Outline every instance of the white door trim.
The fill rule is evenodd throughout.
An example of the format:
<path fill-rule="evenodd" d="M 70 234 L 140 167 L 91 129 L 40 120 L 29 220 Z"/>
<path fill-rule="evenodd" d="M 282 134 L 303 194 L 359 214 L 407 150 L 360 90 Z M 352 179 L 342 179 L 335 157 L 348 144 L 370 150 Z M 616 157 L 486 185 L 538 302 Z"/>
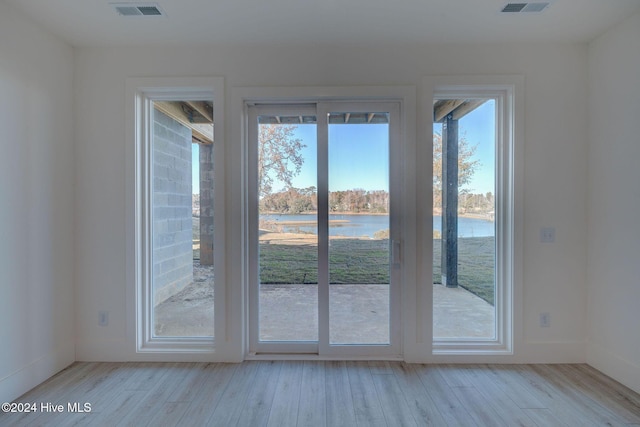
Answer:
<path fill-rule="evenodd" d="M 366 100 L 399 101 L 400 111 L 399 131 L 403 149 L 397 161 L 402 172 L 399 183 L 403 191 L 397 202 L 401 205 L 403 258 L 400 270 L 400 292 L 396 298 L 400 299 L 399 320 L 395 322 L 398 333 L 393 335 L 400 338 L 397 352 L 381 358 L 388 359 L 401 359 L 406 343 L 415 341 L 418 328 L 406 319 L 415 319 L 416 303 L 416 253 L 417 235 L 406 231 L 416 229 L 416 201 L 414 196 L 416 185 L 416 88 L 412 86 L 360 86 L 356 87 L 233 87 L 231 101 L 233 138 L 242 144 L 231 145 L 230 160 L 241 159 L 242 169 L 229 171 L 231 185 L 230 192 L 239 192 L 243 197 L 229 199 L 233 206 L 228 206 L 227 212 L 239 212 L 241 215 L 229 215 L 228 232 L 242 236 L 239 246 L 231 242 L 229 259 L 240 259 L 242 263 L 231 263 L 228 267 L 229 282 L 241 282 L 242 286 L 229 287 L 228 299 L 229 305 L 227 320 L 232 330 L 227 339 L 241 345 L 243 358 L 263 357 L 251 353 L 249 335 L 249 299 L 248 220 L 248 193 L 247 189 L 248 165 L 248 105 L 275 103 L 286 104 L 315 101 Z M 286 357 L 308 357 L 304 355 L 272 355 L 263 356 L 269 358 Z M 363 358 L 378 359 L 374 356 L 344 356 L 340 359 Z M 242 340 L 237 342 L 235 336 L 237 331 L 242 331 Z M 328 356 L 320 358 L 333 359 L 337 358 Z"/>

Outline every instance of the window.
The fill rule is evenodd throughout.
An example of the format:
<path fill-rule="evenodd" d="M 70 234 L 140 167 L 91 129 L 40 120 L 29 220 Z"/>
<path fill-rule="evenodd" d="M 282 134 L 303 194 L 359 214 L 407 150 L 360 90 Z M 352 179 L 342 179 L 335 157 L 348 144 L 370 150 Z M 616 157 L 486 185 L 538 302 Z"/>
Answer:
<path fill-rule="evenodd" d="M 432 273 L 433 292 L 432 299 L 432 333 L 434 354 L 470 353 L 497 354 L 511 353 L 513 349 L 514 310 L 517 258 L 516 198 L 515 189 L 520 171 L 515 168 L 516 150 L 514 96 L 516 84 L 457 84 L 465 78 L 452 78 L 456 84 L 445 83 L 446 77 L 433 84 L 433 139 L 432 216 L 433 220 Z"/>
<path fill-rule="evenodd" d="M 220 79 L 133 79 L 128 82 L 128 93 L 135 98 L 134 153 L 135 188 L 131 208 L 128 212 L 133 215 L 134 261 L 132 286 L 135 290 L 135 324 L 137 351 L 212 351 L 217 328 L 217 320 L 222 318 L 214 298 L 223 288 L 222 270 L 213 266 L 222 265 L 224 252 L 215 248 L 223 247 L 217 224 L 221 223 L 223 213 L 217 207 L 222 196 L 219 192 L 223 188 L 218 181 L 223 179 L 222 171 L 216 169 L 221 162 L 216 159 L 222 148 L 221 127 L 221 99 L 215 95 Z"/>

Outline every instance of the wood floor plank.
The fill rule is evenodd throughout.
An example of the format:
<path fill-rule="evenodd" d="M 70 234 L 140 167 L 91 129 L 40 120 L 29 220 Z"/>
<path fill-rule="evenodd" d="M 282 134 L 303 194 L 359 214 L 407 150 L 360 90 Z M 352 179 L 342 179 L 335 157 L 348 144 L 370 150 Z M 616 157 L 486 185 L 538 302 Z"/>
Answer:
<path fill-rule="evenodd" d="M 602 388 L 601 383 L 596 380 L 597 375 L 593 375 L 590 371 L 580 369 L 580 366 L 570 365 L 556 365 L 557 369 L 561 372 L 570 383 L 580 387 L 581 392 L 586 396 L 600 405 L 614 411 L 625 423 L 640 423 L 640 406 L 630 399 L 620 398 L 624 395 L 610 388 Z M 626 395 L 632 396 L 634 395 L 627 390 Z"/>
<path fill-rule="evenodd" d="M 210 418 L 209 422 L 211 426 L 217 426 L 224 427 L 236 425 L 239 417 L 243 410 L 250 390 L 252 389 L 257 371 L 258 364 L 254 362 L 245 362 L 236 370 L 223 394 L 220 399 L 214 412 Z"/>
<path fill-rule="evenodd" d="M 640 427 L 640 395 L 586 365 L 412 365 L 401 362 L 311 362 L 280 362 L 257 361 L 238 364 L 204 363 L 77 363 L 20 397 L 15 401 L 60 404 L 64 405 L 65 413 L 8 414 L 0 412 L 0 426 L 103 426 L 107 425 L 158 426 L 266 426 L 401 426 L 405 425 L 468 426 L 609 426 Z M 91 413 L 68 413 L 67 403 L 92 403 Z"/>
<path fill-rule="evenodd" d="M 62 405 L 66 413 L 69 403 L 73 404 L 78 403 L 83 406 L 87 402 L 95 405 L 99 398 L 102 391 L 107 389 L 114 383 L 121 384 L 121 371 L 122 365 L 115 363 L 104 363 L 96 365 L 82 377 L 82 380 L 64 389 L 49 400 L 39 403 L 51 403 L 55 406 Z M 64 415 L 54 414 L 40 410 L 39 416 L 34 417 L 26 426 L 32 426 L 47 425 L 48 420 L 55 419 L 64 418 Z"/>
<path fill-rule="evenodd" d="M 327 426 L 344 427 L 351 427 L 356 425 L 355 411 L 353 401 L 346 362 L 342 361 L 330 361 L 325 363 L 325 390 Z"/>
<path fill-rule="evenodd" d="M 368 361 L 367 363 L 370 369 L 372 375 L 381 374 L 393 374 L 391 367 L 391 362 L 387 361 Z"/>
<path fill-rule="evenodd" d="M 117 425 L 123 418 L 129 414 L 138 406 L 140 402 L 149 392 L 145 390 L 121 390 L 113 400 L 104 403 L 110 406 L 101 408 L 101 411 L 96 413 L 92 413 L 87 426 L 98 427 L 109 425 Z"/>
<path fill-rule="evenodd" d="M 210 364 L 206 363 L 188 363 L 184 365 L 185 371 L 181 385 L 174 390 L 169 396 L 167 400 L 169 402 L 190 402 L 197 396 L 204 385 L 208 380 L 208 376 L 211 371 L 209 369 Z"/>
<path fill-rule="evenodd" d="M 568 425 L 595 426 L 601 425 L 592 419 L 577 405 L 552 384 L 548 382 L 547 378 L 534 370 L 532 365 L 521 366 L 518 366 L 518 373 L 525 382 L 525 386 L 529 388 L 542 403 L 545 407 L 551 410 L 554 415 L 564 423 Z"/>
<path fill-rule="evenodd" d="M 245 406 L 239 417 L 237 425 L 242 426 L 265 426 L 268 420 L 279 375 L 282 364 L 280 361 L 262 361 L 258 362 L 252 362 L 258 365 L 256 374 L 253 385 L 249 392 L 245 402 Z"/>
<path fill-rule="evenodd" d="M 472 420 L 470 415 L 460 401 L 459 398 L 438 371 L 427 365 L 415 365 L 416 372 L 422 381 L 424 386 L 429 392 L 434 402 L 448 426 L 476 426 L 476 423 Z"/>
<path fill-rule="evenodd" d="M 539 373 L 543 373 L 547 381 L 559 390 L 564 398 L 573 402 L 578 406 L 581 407 L 583 412 L 599 425 L 616 426 L 623 427 L 627 424 L 624 420 L 586 395 L 577 384 L 572 384 L 562 373 L 556 366 L 548 365 L 536 365 L 532 368 Z"/>
<path fill-rule="evenodd" d="M 59 413 L 50 413 L 43 417 L 39 417 L 33 420 L 26 425 L 30 427 L 40 427 L 57 426 L 63 423 L 69 416 L 69 414 Z M 13 424 L 10 425 L 13 427 Z"/>
<path fill-rule="evenodd" d="M 488 397 L 474 386 L 458 386 L 452 388 L 453 393 L 457 396 L 462 405 L 466 408 L 467 412 L 472 420 L 479 426 L 496 426 L 511 427 L 500 418 L 497 412 L 490 406 Z"/>
<path fill-rule="evenodd" d="M 551 410 L 544 408 L 526 408 L 522 410 L 535 422 L 537 426 L 542 427 L 552 426 L 559 427 L 571 427 L 556 417 Z"/>
<path fill-rule="evenodd" d="M 208 425 L 210 420 L 214 413 L 237 368 L 241 365 L 237 364 L 217 363 L 207 365 L 206 381 L 201 389 L 199 394 L 193 399 L 187 413 L 183 418 L 185 419 L 183 425 Z"/>
<path fill-rule="evenodd" d="M 416 426 L 418 425 L 406 401 L 403 393 L 394 375 L 382 374 L 374 374 L 372 377 L 379 399 L 381 403 L 381 407 L 388 426 Z"/>
<path fill-rule="evenodd" d="M 433 401 L 430 392 L 424 386 L 412 365 L 403 362 L 393 364 L 392 369 L 407 402 L 410 410 L 418 424 L 422 426 L 440 426 L 447 425 L 445 421 L 437 407 Z"/>
<path fill-rule="evenodd" d="M 325 372 L 325 362 L 317 361 L 305 361 L 303 365 L 297 422 L 297 426 L 306 426 L 313 427 L 326 425 L 326 395 Z"/>
<path fill-rule="evenodd" d="M 95 369 L 95 365 L 90 363 L 76 362 L 58 373 L 49 379 L 28 392 L 17 398 L 12 402 L 21 403 L 36 403 L 37 408 L 43 402 L 52 402 L 58 396 L 64 393 L 69 389 L 74 387 L 80 383 Z M 2 425 L 3 418 L 10 418 L 13 426 L 23 426 L 28 424 L 41 415 L 39 411 L 34 412 L 28 412 L 6 414 L 0 413 L 0 425 Z"/>
<path fill-rule="evenodd" d="M 71 365 L 28 392 L 29 398 L 33 401 L 44 402 L 51 401 L 67 389 L 83 381 L 97 366 L 88 362 L 76 362 Z M 24 395 L 14 400 L 16 402 L 23 402 Z"/>
<path fill-rule="evenodd" d="M 626 401 L 634 408 L 640 408 L 640 393 L 636 393 L 627 387 L 612 378 L 609 377 L 591 366 L 584 364 L 580 364 L 578 365 L 570 365 L 575 369 L 586 375 L 589 375 L 601 388 L 609 390 L 611 393 L 617 400 Z"/>
<path fill-rule="evenodd" d="M 180 385 L 184 378 L 186 365 L 178 363 L 169 363 L 171 364 L 154 365 L 155 369 L 165 371 L 161 374 L 152 370 L 144 370 L 142 375 L 135 380 L 139 382 L 139 391 L 148 391 L 140 401 L 117 425 L 136 427 L 148 425 L 151 417 L 155 415 L 161 409 L 175 389 Z M 155 383 L 151 378 L 156 378 Z"/>
<path fill-rule="evenodd" d="M 91 421 L 94 415 L 90 413 L 73 413 L 71 414 L 65 414 L 62 418 L 59 423 L 56 424 L 56 427 L 66 427 L 87 426 Z M 47 423 L 48 426 L 52 424 Z"/>
<path fill-rule="evenodd" d="M 484 365 L 467 365 L 466 369 L 462 371 L 468 382 L 472 384 L 476 389 L 480 391 L 490 407 L 495 411 L 499 418 L 505 425 L 512 426 L 535 427 L 535 423 L 522 410 L 511 398 L 511 396 L 503 391 L 497 384 L 494 379 L 486 374 L 488 368 Z"/>
<path fill-rule="evenodd" d="M 287 362 L 281 367 L 277 385 L 276 386 L 272 406 L 267 424 L 268 426 L 281 427 L 296 426 L 302 385 L 303 362 L 299 361 Z"/>
<path fill-rule="evenodd" d="M 543 403 L 535 397 L 533 393 L 518 380 L 518 374 L 513 367 L 513 365 L 488 365 L 485 374 L 489 378 L 518 405 L 521 409 L 544 409 L 545 407 Z"/>
<path fill-rule="evenodd" d="M 119 412 L 125 412 L 143 397 L 148 391 L 123 391 L 123 385 L 130 376 L 132 371 L 136 369 L 137 364 L 128 363 L 126 364 L 116 364 L 117 369 L 113 371 L 96 386 L 90 392 L 86 392 L 81 398 L 83 402 L 78 402 L 84 408 L 84 402 L 91 404 L 91 412 L 81 417 L 76 417 L 78 421 L 77 425 L 91 425 L 97 417 L 105 421 L 101 424 L 93 424 L 96 425 L 103 425 L 107 422 L 112 423 L 119 419 Z M 121 399 L 124 395 L 125 399 Z"/>
<path fill-rule="evenodd" d="M 175 365 L 170 363 L 155 363 L 153 364 L 146 364 L 138 365 L 124 386 L 124 390 L 149 390 L 157 384 L 168 371 L 163 368 Z"/>
<path fill-rule="evenodd" d="M 465 370 L 469 369 L 469 366 L 460 364 L 449 364 L 445 365 L 440 364 L 432 366 L 435 371 L 439 372 L 442 377 L 450 387 L 469 387 L 474 386 L 469 381 L 467 376 L 463 375 Z"/>
<path fill-rule="evenodd" d="M 381 405 L 373 381 L 369 367 L 363 363 L 351 362 L 347 362 L 347 366 L 357 425 L 362 426 L 387 426 L 386 421 L 380 405 Z"/>
<path fill-rule="evenodd" d="M 91 399 L 92 408 L 92 412 L 98 413 L 108 406 L 110 401 L 123 392 L 127 387 L 132 377 L 136 375 L 142 364 L 133 362 L 119 363 L 108 364 L 117 367 L 109 373 L 107 378 L 104 378 L 95 389 L 93 393 L 87 390 L 83 391 L 85 398 Z M 86 378 L 84 382 L 96 381 L 96 378 L 92 379 Z M 161 372 L 160 375 L 163 375 L 167 372 Z M 91 394 L 96 394 L 95 399 Z M 101 363 L 98 365 L 104 365 Z M 162 371 L 162 367 L 159 369 Z"/>
<path fill-rule="evenodd" d="M 148 425 L 155 427 L 172 427 L 182 425 L 178 422 L 182 419 L 189 407 L 189 402 L 181 401 L 172 401 L 170 402 L 165 402 L 159 409 L 151 419 Z"/>
<path fill-rule="evenodd" d="M 91 388 L 81 388 L 76 401 L 81 404 L 87 403 L 91 404 L 91 411 L 94 413 L 100 413 L 111 405 L 111 401 L 115 399 L 118 395 L 122 393 L 123 385 L 129 377 L 131 372 L 136 367 L 129 364 L 119 364 L 114 364 L 116 368 L 111 370 L 93 383 Z"/>

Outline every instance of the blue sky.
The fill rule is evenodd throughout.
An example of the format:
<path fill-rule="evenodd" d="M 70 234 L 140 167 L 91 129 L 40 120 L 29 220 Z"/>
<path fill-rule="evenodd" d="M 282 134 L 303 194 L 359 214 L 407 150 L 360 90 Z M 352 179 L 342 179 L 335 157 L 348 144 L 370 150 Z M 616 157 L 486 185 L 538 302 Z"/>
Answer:
<path fill-rule="evenodd" d="M 329 181 L 330 191 L 336 191 L 360 188 L 370 191 L 377 190 L 388 190 L 388 149 L 387 144 L 388 124 L 336 124 L 329 127 Z M 466 188 L 473 193 L 481 193 L 494 192 L 495 150 L 495 102 L 490 100 L 460 120 L 459 125 L 459 135 L 467 139 L 472 146 L 477 145 L 475 157 L 481 162 L 472 180 Z M 300 174 L 293 179 L 293 186 L 297 188 L 316 186 L 316 155 L 317 145 L 315 125 L 298 125 L 295 136 L 301 139 L 306 146 L 301 153 L 305 160 Z M 198 146 L 194 143 L 192 157 L 194 167 L 193 176 L 193 193 L 199 193 L 199 181 L 197 167 L 199 160 Z M 282 183 L 274 182 L 274 191 L 284 189 Z M 440 131 L 441 125 L 435 125 L 433 131 Z"/>
<path fill-rule="evenodd" d="M 463 117 L 459 122 L 459 137 L 466 138 L 470 146 L 477 146 L 476 152 L 474 158 L 481 161 L 470 183 L 464 188 L 475 194 L 480 193 L 485 194 L 488 192 L 495 193 L 495 100 L 489 100 L 475 110 Z M 434 125 L 434 131 L 441 132 L 441 125 Z"/>
<path fill-rule="evenodd" d="M 199 144 L 192 144 L 192 163 L 193 167 L 192 172 L 192 194 L 199 194 L 199 183 L 200 185 L 199 178 Z"/>
<path fill-rule="evenodd" d="M 388 149 L 387 145 L 388 125 L 384 124 L 339 124 L 329 126 L 329 181 L 330 191 L 337 191 L 361 188 L 367 190 L 388 190 Z M 316 125 L 299 125 L 295 136 L 303 140 L 306 146 L 301 153 L 305 161 L 301 172 L 293 181 L 293 186 L 299 188 L 317 186 L 316 152 L 317 148 Z M 274 190 L 279 188 L 276 183 Z"/>

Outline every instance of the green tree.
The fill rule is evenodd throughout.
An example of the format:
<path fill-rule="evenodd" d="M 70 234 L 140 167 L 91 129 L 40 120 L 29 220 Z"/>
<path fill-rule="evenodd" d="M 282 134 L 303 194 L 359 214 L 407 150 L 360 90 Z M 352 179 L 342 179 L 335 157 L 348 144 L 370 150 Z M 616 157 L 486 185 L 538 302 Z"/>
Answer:
<path fill-rule="evenodd" d="M 297 127 L 293 125 L 263 124 L 259 126 L 258 166 L 259 194 L 261 198 L 271 193 L 273 188 L 274 180 L 282 181 L 288 189 L 292 187 L 292 179 L 300 173 L 304 160 L 301 153 L 302 148 L 307 146 L 303 144 L 301 139 L 295 138 L 295 131 Z"/>

